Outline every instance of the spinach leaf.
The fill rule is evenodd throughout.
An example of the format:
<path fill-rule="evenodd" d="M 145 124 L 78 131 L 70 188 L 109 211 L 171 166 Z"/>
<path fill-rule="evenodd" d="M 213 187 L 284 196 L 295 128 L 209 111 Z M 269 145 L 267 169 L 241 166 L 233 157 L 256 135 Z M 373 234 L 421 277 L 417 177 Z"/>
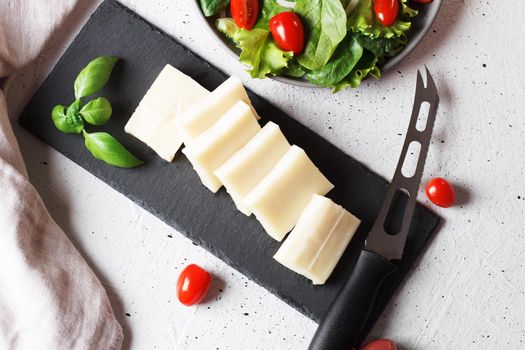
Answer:
<path fill-rule="evenodd" d="M 75 98 L 79 99 L 90 95 L 98 91 L 105 85 L 108 80 L 112 70 L 118 59 L 118 57 L 110 56 L 101 56 L 90 62 L 78 75 L 74 83 Z"/>
<path fill-rule="evenodd" d="M 91 152 L 94 157 L 110 165 L 125 168 L 135 167 L 144 163 L 138 159 L 113 137 L 109 134 L 104 132 L 88 133 L 83 129 L 83 132 L 86 148 Z"/>
<path fill-rule="evenodd" d="M 200 2 L 201 8 L 205 16 L 208 17 L 212 16 L 216 14 L 220 11 L 226 8 L 226 7 L 229 3 L 229 0 L 200 0 Z"/>
<path fill-rule="evenodd" d="M 66 107 L 62 105 L 56 105 L 53 109 L 51 115 L 54 124 L 57 129 L 65 133 L 79 133 L 84 129 L 84 124 L 82 120 L 78 115 L 78 109 L 80 104 L 80 100 L 76 100 L 66 111 Z"/>
<path fill-rule="evenodd" d="M 79 113 L 87 123 L 94 125 L 102 125 L 106 123 L 110 119 L 112 112 L 112 108 L 110 102 L 104 97 L 99 97 L 89 102 L 84 106 L 82 108 Z"/>
<path fill-rule="evenodd" d="M 379 79 L 381 75 L 379 68 L 377 67 L 378 59 L 374 54 L 364 49 L 363 55 L 350 74 L 346 77 L 340 82 L 334 85 L 333 93 L 336 93 L 340 91 L 349 86 L 354 88 L 360 85 L 363 79 L 365 79 L 369 75 L 377 79 Z"/>
<path fill-rule="evenodd" d="M 303 22 L 309 34 L 304 51 L 298 58 L 299 63 L 306 68 L 310 70 L 317 70 L 323 67 L 329 60 L 339 43 L 343 40 L 347 33 L 346 22 L 346 14 L 340 0 L 297 0 L 295 8 L 295 12 L 302 16 Z"/>
<path fill-rule="evenodd" d="M 288 61 L 293 57 L 293 53 L 284 51 L 279 48 L 272 39 L 269 29 L 255 28 L 249 31 L 238 28 L 232 19 L 228 18 L 221 18 L 216 23 L 218 30 L 224 33 L 234 41 L 237 47 L 241 49 L 240 62 L 250 67 L 248 73 L 254 78 L 263 78 L 268 74 L 277 75 L 288 66 Z"/>
<path fill-rule="evenodd" d="M 287 68 L 283 69 L 282 73 L 281 74 L 289 76 L 298 78 L 303 76 L 307 73 L 306 72 L 303 68 L 296 60 L 292 60 L 291 63 L 289 63 Z"/>
<path fill-rule="evenodd" d="M 344 79 L 352 70 L 362 56 L 363 52 L 363 48 L 354 36 L 349 35 L 341 42 L 328 63 L 319 70 L 313 71 L 307 74 L 307 78 L 311 83 L 325 87 L 332 86 Z"/>

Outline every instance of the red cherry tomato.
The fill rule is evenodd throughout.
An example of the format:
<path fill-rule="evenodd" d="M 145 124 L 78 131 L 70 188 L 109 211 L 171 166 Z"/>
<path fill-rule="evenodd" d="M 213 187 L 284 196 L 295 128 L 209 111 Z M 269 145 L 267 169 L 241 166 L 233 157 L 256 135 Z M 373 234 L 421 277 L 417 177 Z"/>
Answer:
<path fill-rule="evenodd" d="M 424 4 L 432 2 L 432 0 L 411 0 L 416 3 L 420 3 Z"/>
<path fill-rule="evenodd" d="M 278 14 L 271 18 L 269 24 L 270 30 L 275 41 L 276 41 L 280 48 L 286 51 L 293 51 L 294 55 L 298 55 L 303 51 L 304 45 L 304 29 L 301 20 L 294 12 L 286 11 Z"/>
<path fill-rule="evenodd" d="M 387 26 L 394 24 L 398 16 L 399 9 L 399 5 L 398 0 L 374 0 L 373 3 L 374 12 L 376 16 L 382 25 Z"/>
<path fill-rule="evenodd" d="M 255 24 L 257 19 L 258 13 L 258 0 L 231 0 L 230 4 L 230 8 L 232 16 L 234 20 L 238 27 L 243 28 L 247 30 L 251 30 Z"/>
<path fill-rule="evenodd" d="M 430 180 L 426 187 L 426 194 L 430 201 L 437 205 L 442 207 L 447 208 L 453 205 L 455 200 L 455 193 L 453 187 L 445 179 L 437 177 Z"/>
<path fill-rule="evenodd" d="M 179 276 L 177 283 L 177 295 L 180 302 L 185 305 L 190 306 L 200 302 L 206 295 L 209 289 L 211 282 L 211 274 L 199 266 L 194 264 L 191 264 L 184 268 Z"/>
<path fill-rule="evenodd" d="M 361 350 L 397 350 L 396 344 L 392 341 L 388 339 L 378 339 L 367 344 L 362 347 Z"/>

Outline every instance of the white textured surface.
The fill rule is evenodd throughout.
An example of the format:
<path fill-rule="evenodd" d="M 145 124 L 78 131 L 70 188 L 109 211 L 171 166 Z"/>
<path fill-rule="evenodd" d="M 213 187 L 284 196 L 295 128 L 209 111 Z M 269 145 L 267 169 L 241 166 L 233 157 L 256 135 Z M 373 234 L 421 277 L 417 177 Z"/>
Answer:
<path fill-rule="evenodd" d="M 248 86 L 383 176 L 390 177 L 395 167 L 407 124 L 412 100 L 416 69 L 424 63 L 432 71 L 441 94 L 441 103 L 424 177 L 443 176 L 453 181 L 459 190 L 460 203 L 455 209 L 437 210 L 445 219 L 444 224 L 386 310 L 371 335 L 394 338 L 404 349 L 525 349 L 525 234 L 522 224 L 525 213 L 525 76 L 521 61 L 525 46 L 523 20 L 525 10 L 524 2 L 480 2 L 472 0 L 446 0 L 431 33 L 399 68 L 378 82 L 370 81 L 357 90 L 347 90 L 334 96 L 329 91 L 288 86 L 270 80 L 260 81 L 249 80 L 238 64 L 214 42 L 192 8 L 191 1 L 160 0 L 156 1 L 124 0 L 125 4 L 228 73 L 240 76 Z M 64 157 L 17 127 L 16 131 L 32 178 L 56 220 L 69 235 L 105 284 L 126 333 L 126 349 L 301 349 L 306 347 L 317 325 L 200 248 Z M 81 0 L 72 17 L 65 19 L 41 56 L 23 70 L 12 86 L 8 99 L 12 115 L 17 115 L 54 64 L 75 33 L 99 1 Z M 187 309 L 175 300 L 175 282 L 180 268 L 190 262 L 201 263 L 217 276 L 207 303 Z"/>

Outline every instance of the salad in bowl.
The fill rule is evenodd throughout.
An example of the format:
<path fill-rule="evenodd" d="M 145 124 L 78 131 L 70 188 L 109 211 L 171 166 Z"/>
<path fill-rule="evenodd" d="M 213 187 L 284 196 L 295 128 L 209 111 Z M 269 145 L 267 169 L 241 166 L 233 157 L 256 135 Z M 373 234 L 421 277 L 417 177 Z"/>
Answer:
<path fill-rule="evenodd" d="M 226 41 L 235 46 L 240 62 L 245 65 L 250 76 L 254 78 L 264 78 L 268 76 L 287 77 L 310 85 L 332 88 L 335 93 L 347 87 L 358 87 L 366 77 L 380 78 L 382 69 L 393 59 L 398 62 L 401 51 L 405 56 L 424 35 L 432 22 L 439 7 L 439 0 L 434 0 L 437 4 L 422 5 L 433 1 L 431 0 L 369 0 L 199 0 L 202 13 Z M 425 18 L 424 24 L 414 27 L 417 17 L 421 16 L 416 7 L 438 5 L 431 17 Z M 419 35 L 413 35 L 416 29 Z"/>

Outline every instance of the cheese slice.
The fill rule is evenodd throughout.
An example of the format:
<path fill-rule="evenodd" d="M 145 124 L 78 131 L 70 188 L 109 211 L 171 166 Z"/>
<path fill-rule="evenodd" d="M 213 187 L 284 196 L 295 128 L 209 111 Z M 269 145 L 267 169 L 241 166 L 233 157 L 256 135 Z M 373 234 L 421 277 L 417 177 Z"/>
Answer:
<path fill-rule="evenodd" d="M 301 213 L 315 193 L 324 195 L 334 187 L 313 163 L 302 149 L 293 145 L 270 172 L 248 195 L 243 202 L 252 211 L 270 236 L 278 241 L 282 240 L 287 233 L 295 226 Z"/>
<path fill-rule="evenodd" d="M 328 198 L 318 195 L 313 195 L 312 199 L 302 213 L 297 224 L 288 237 L 274 256 L 277 261 L 288 268 L 312 280 L 313 284 L 324 284 L 331 274 L 359 226 L 361 221 L 345 209 Z"/>
<path fill-rule="evenodd" d="M 209 95 L 209 92 L 190 77 L 168 64 L 162 70 L 145 95 L 126 125 L 124 130 L 149 146 L 166 161 L 172 161 L 176 153 L 182 144 L 182 140 L 177 131 L 175 121 L 191 106 L 199 102 Z"/>
<path fill-rule="evenodd" d="M 203 133 L 190 145 L 181 150 L 189 159 L 204 185 L 213 192 L 216 192 L 222 185 L 219 179 L 214 175 L 214 171 L 222 165 L 235 153 L 240 149 L 261 129 L 250 107 L 242 101 L 238 101 L 210 128 Z"/>
<path fill-rule="evenodd" d="M 281 131 L 278 125 L 272 122 L 268 122 L 246 145 L 229 159 L 219 168 L 214 172 L 231 196 L 237 208 L 246 215 L 250 215 L 252 213 L 243 202 L 244 199 L 255 187 L 274 167 L 282 156 L 290 149 L 290 145 Z"/>
<path fill-rule="evenodd" d="M 253 114 L 259 119 L 258 115 L 252 106 L 245 89 L 240 79 L 234 76 L 231 76 L 204 99 L 200 103 L 196 104 L 187 110 L 181 117 L 178 122 L 178 128 L 183 141 L 186 146 L 190 145 L 202 133 L 218 121 L 227 110 L 233 106 L 236 102 L 240 100 L 246 103 L 250 107 Z"/>

